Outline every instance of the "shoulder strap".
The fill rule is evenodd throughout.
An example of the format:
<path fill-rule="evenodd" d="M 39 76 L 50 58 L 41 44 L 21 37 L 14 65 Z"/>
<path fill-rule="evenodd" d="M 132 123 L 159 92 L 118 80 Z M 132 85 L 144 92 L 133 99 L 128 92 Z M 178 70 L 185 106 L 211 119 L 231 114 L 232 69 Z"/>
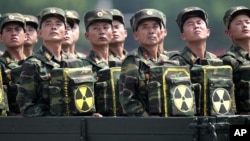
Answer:
<path fill-rule="evenodd" d="M 226 56 L 230 56 L 239 62 L 242 63 L 244 62 L 244 58 L 240 57 L 242 56 L 237 57 L 234 53 L 230 52 L 228 52 L 224 54 L 219 57 L 222 58 Z"/>

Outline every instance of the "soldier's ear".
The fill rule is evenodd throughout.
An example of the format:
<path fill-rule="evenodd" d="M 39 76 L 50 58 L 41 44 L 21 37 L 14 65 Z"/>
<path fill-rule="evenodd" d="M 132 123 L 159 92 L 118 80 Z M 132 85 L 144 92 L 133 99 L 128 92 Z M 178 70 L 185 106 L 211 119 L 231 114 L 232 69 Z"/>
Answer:
<path fill-rule="evenodd" d="M 89 40 L 89 33 L 88 32 L 84 32 L 86 33 L 84 34 L 86 39 Z"/>
<path fill-rule="evenodd" d="M 162 33 L 165 38 L 167 35 L 167 28 L 166 30 L 165 28 L 161 30 Z"/>
<path fill-rule="evenodd" d="M 0 34 L 0 42 L 2 42 L 2 34 Z"/>
<path fill-rule="evenodd" d="M 231 37 L 231 31 L 229 30 L 225 30 L 225 34 L 229 37 Z"/>
<path fill-rule="evenodd" d="M 181 39 L 185 41 L 186 39 L 185 34 L 183 33 L 180 34 Z"/>
<path fill-rule="evenodd" d="M 138 32 L 134 31 L 136 32 L 133 32 L 133 36 L 136 41 L 140 38 L 139 37 Z"/>
<path fill-rule="evenodd" d="M 210 29 L 207 29 L 207 35 L 209 38 L 210 34 Z"/>
<path fill-rule="evenodd" d="M 38 29 L 37 32 L 39 37 L 41 37 L 42 32 L 41 29 Z"/>

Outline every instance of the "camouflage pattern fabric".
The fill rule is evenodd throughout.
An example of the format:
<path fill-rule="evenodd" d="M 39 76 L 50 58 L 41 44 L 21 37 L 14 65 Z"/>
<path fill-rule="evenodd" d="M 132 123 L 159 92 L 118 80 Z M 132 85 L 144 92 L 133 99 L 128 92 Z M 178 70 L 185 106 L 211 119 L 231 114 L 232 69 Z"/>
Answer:
<path fill-rule="evenodd" d="M 47 116 L 51 115 L 50 108 L 51 103 L 50 102 L 50 86 L 49 88 L 51 75 L 50 73 L 52 69 L 56 68 L 60 68 L 61 66 L 65 66 L 65 65 L 67 61 L 60 61 L 53 56 L 52 55 L 43 45 L 34 55 L 28 58 L 27 59 L 23 64 L 22 70 L 20 78 L 20 84 L 18 88 L 17 102 L 19 106 L 23 116 L 31 117 L 38 116 Z M 68 55 L 62 53 L 62 60 L 66 60 L 70 58 Z M 78 64 L 80 63 L 74 63 L 76 64 L 74 65 Z M 78 67 L 80 66 L 75 66 Z"/>
<path fill-rule="evenodd" d="M 19 79 L 21 71 L 21 67 L 23 62 L 23 60 L 19 61 L 14 61 L 13 58 L 12 60 L 10 55 L 6 50 L 2 56 L 1 55 L 0 62 L 1 68 L 3 76 L 2 78 L 3 78 L 4 91 L 7 95 L 9 108 L 10 110 L 8 113 L 9 116 L 16 115 L 20 114 L 20 110 L 18 106 L 16 101 L 16 97 L 18 92 Z"/>
<path fill-rule="evenodd" d="M 148 86 L 150 74 L 150 66 L 162 66 L 160 65 L 174 66 L 179 65 L 178 62 L 172 61 L 170 61 L 168 57 L 162 54 L 158 54 L 159 58 L 158 61 L 154 60 L 152 56 L 150 56 L 149 52 L 142 47 L 139 47 L 133 51 L 127 56 L 123 62 L 121 72 L 119 83 L 119 88 L 120 94 L 119 99 L 123 109 L 125 113 L 123 113 L 129 116 L 149 116 L 149 112 L 148 99 L 150 99 L 148 96 Z"/>
<path fill-rule="evenodd" d="M 90 115 L 95 112 L 94 88 L 95 77 L 94 79 L 93 75 L 92 70 L 89 68 L 80 67 L 78 68 L 55 68 L 51 70 L 50 74 L 51 74 L 49 90 L 50 94 L 50 109 L 51 115 L 57 116 L 61 116 L 84 115 Z"/>
<path fill-rule="evenodd" d="M 197 59 L 195 55 L 194 55 L 188 47 L 185 47 L 182 51 L 175 53 L 171 53 L 170 60 L 176 60 L 180 62 L 180 65 L 188 65 L 190 68 L 195 64 L 199 63 L 195 61 L 197 61 Z M 217 59 L 217 56 L 207 51 L 205 53 L 205 58 L 208 59 Z"/>
<path fill-rule="evenodd" d="M 115 97 L 118 95 L 117 92 L 113 92 L 113 89 L 116 87 L 117 83 L 120 73 L 120 71 L 115 71 L 121 66 L 121 62 L 118 61 L 113 58 L 109 57 L 109 64 L 107 64 L 103 61 L 96 55 L 94 51 L 91 50 L 88 56 L 84 59 L 83 58 L 84 66 L 86 66 L 92 68 L 92 70 L 97 81 L 95 84 L 95 91 L 96 107 L 97 111 L 105 116 L 115 116 L 120 115 L 120 110 L 119 106 L 117 102 L 118 97 Z M 113 81 L 115 84 L 111 85 Z M 117 109 L 117 110 L 114 109 L 118 108 Z M 118 105 L 116 106 L 113 105 Z"/>
<path fill-rule="evenodd" d="M 109 66 L 112 67 L 117 66 L 121 66 L 123 60 L 116 55 L 115 53 L 110 50 L 109 51 Z M 125 56 L 129 53 L 125 50 L 124 49 L 123 53 Z"/>
<path fill-rule="evenodd" d="M 87 56 L 85 57 L 87 58 L 82 59 L 83 61 L 83 66 L 86 66 L 92 68 L 92 70 L 94 74 L 95 77 L 100 69 L 109 68 L 109 65 L 105 63 L 105 62 L 101 60 L 99 56 L 98 57 L 92 49 Z"/>
<path fill-rule="evenodd" d="M 100 113 L 105 116 L 121 116 L 122 114 L 122 110 L 121 106 L 119 102 L 119 80 L 121 68 L 119 67 L 112 67 L 110 68 L 102 69 L 98 71 L 97 76 L 97 81 L 95 86 L 96 106 L 97 112 Z"/>
<path fill-rule="evenodd" d="M 7 116 L 7 112 L 9 112 L 8 100 L 6 92 L 4 89 L 3 83 L 2 80 L 2 73 L 0 70 L 0 116 Z"/>
<path fill-rule="evenodd" d="M 232 79 L 232 68 L 228 65 L 215 66 L 211 65 L 194 65 L 191 69 L 191 79 L 193 83 L 198 83 L 202 86 L 200 94 L 196 94 L 197 100 L 196 98 L 197 108 L 197 115 L 205 116 L 220 115 L 226 115 L 235 114 L 235 110 L 234 89 L 234 85 Z"/>
<path fill-rule="evenodd" d="M 232 67 L 233 71 L 233 79 L 235 86 L 235 97 L 236 103 L 237 113 L 245 112 L 249 112 L 250 110 L 250 93 L 249 84 L 250 82 L 249 75 L 250 57 L 247 51 L 243 50 L 241 47 L 232 45 L 229 50 L 220 56 L 220 57 L 225 65 L 229 65 Z"/>
<path fill-rule="evenodd" d="M 195 104 L 195 98 L 194 93 L 192 89 L 192 86 L 190 77 L 189 68 L 185 66 L 154 66 L 150 67 L 150 80 L 148 84 L 148 94 L 149 101 L 148 99 L 149 107 L 149 114 L 152 115 L 160 115 L 165 117 L 172 116 L 194 116 L 195 114 L 196 109 Z"/>

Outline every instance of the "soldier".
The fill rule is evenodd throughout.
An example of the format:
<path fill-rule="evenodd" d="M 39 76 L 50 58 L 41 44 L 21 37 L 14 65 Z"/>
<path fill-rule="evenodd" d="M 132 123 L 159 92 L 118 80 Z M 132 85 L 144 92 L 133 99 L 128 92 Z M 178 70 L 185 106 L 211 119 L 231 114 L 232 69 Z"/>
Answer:
<path fill-rule="evenodd" d="M 72 10 L 65 10 L 67 21 L 67 22 L 69 26 L 67 28 L 67 33 L 65 39 L 62 44 L 62 49 L 65 53 L 69 53 L 70 54 L 74 57 L 79 58 L 85 58 L 86 56 L 82 53 L 76 51 L 76 42 L 78 41 L 80 32 L 79 26 L 80 22 L 79 14 L 76 11 Z"/>
<path fill-rule="evenodd" d="M 9 111 L 8 115 L 11 116 L 19 115 L 20 111 L 18 106 L 16 102 L 17 88 L 17 86 L 19 82 L 20 71 L 23 60 L 27 57 L 23 54 L 24 42 L 26 40 L 25 27 L 25 19 L 23 15 L 19 13 L 6 13 L 1 17 L 0 34 L 0 38 L 3 43 L 4 44 L 6 49 L 2 56 L 0 58 L 1 68 L 3 79 L 3 83 L 5 87 L 5 91 L 7 94 L 10 111 Z"/>
<path fill-rule="evenodd" d="M 123 62 L 121 68 L 122 66 L 121 73 L 119 82 L 120 96 L 120 102 L 124 110 L 124 114 L 126 114 L 129 116 L 144 116 L 142 117 L 151 116 L 158 116 L 160 115 L 149 114 L 148 101 L 150 99 L 148 89 L 148 83 L 150 78 L 149 72 L 151 67 L 156 66 L 162 66 L 169 58 L 163 54 L 159 53 L 159 44 L 161 36 L 163 31 L 162 26 L 163 21 L 161 12 L 155 9 L 141 9 L 134 14 L 130 20 L 130 23 L 133 30 L 134 39 L 137 40 L 140 46 L 130 53 L 128 55 Z M 173 63 L 172 65 L 176 65 L 178 64 Z"/>
<path fill-rule="evenodd" d="M 127 52 L 124 47 L 124 43 L 127 36 L 127 30 L 125 28 L 125 23 L 123 14 L 117 9 L 111 9 L 111 12 L 113 16 L 113 23 L 112 21 L 113 27 L 113 34 L 114 32 L 113 38 L 110 44 L 109 45 L 110 59 L 113 59 L 121 63 L 124 59 L 127 54 Z"/>
<path fill-rule="evenodd" d="M 111 41 L 113 37 L 112 22 L 112 15 L 110 11 L 108 10 L 100 9 L 96 9 L 87 12 L 84 17 L 85 26 L 86 30 L 85 37 L 91 44 L 91 49 L 84 62 L 92 67 L 94 73 L 97 73 L 100 69 L 109 67 L 109 44 Z"/>
<path fill-rule="evenodd" d="M 187 65 L 191 67 L 193 66 L 193 64 L 197 63 L 196 60 L 204 59 L 204 58 L 208 59 L 212 59 L 217 58 L 216 55 L 212 54 L 212 53 L 207 51 L 206 44 L 207 38 L 209 37 L 210 33 L 210 29 L 208 29 L 208 17 L 206 12 L 202 9 L 198 7 L 187 7 L 180 12 L 176 20 L 178 26 L 179 26 L 181 33 L 181 38 L 186 42 L 186 46 L 184 48 L 179 54 L 175 54 L 170 57 L 171 60 L 178 60 L 180 61 L 180 65 Z"/>
<path fill-rule="evenodd" d="M 176 22 L 180 29 L 181 33 L 181 38 L 185 41 L 186 45 L 182 51 L 171 56 L 170 59 L 175 60 L 179 60 L 181 65 L 185 65 L 189 67 L 191 76 L 191 83 L 200 84 L 195 86 L 196 106 L 197 108 L 196 115 L 208 116 L 222 114 L 234 114 L 235 110 L 234 100 L 234 93 L 232 90 L 233 86 L 232 77 L 232 70 L 230 66 L 223 66 L 223 62 L 215 55 L 207 51 L 207 46 L 206 41 L 210 34 L 210 29 L 208 29 L 208 16 L 206 12 L 202 9 L 198 7 L 187 7 L 181 11 L 178 15 Z M 225 95 L 222 98 L 216 99 L 221 93 Z M 223 101 L 223 103 L 218 104 L 215 103 L 219 101 Z"/>
<path fill-rule="evenodd" d="M 116 116 L 113 111 L 109 112 L 111 108 L 114 110 L 117 108 L 112 108 L 109 106 L 115 104 L 110 104 L 106 105 L 106 103 L 111 103 L 116 100 L 112 100 L 112 94 L 116 95 L 116 94 L 106 89 L 110 88 L 117 89 L 117 85 L 111 85 L 111 82 L 115 82 L 113 84 L 117 82 L 117 80 L 113 80 L 113 75 L 112 70 L 113 67 L 117 66 L 116 61 L 110 60 L 109 55 L 109 45 L 113 37 L 113 31 L 112 24 L 113 18 L 110 10 L 102 9 L 95 9 L 87 12 L 84 17 L 85 26 L 86 30 L 85 37 L 89 41 L 91 45 L 91 49 L 87 57 L 83 61 L 85 65 L 91 67 L 97 80 L 95 87 L 95 96 L 96 102 L 97 112 L 94 116 Z M 118 79 L 119 77 L 119 70 L 118 68 L 114 70 L 118 75 L 114 74 L 114 77 Z M 105 109 L 106 106 L 109 109 Z"/>
<path fill-rule="evenodd" d="M 33 54 L 33 50 L 35 45 L 38 41 L 38 32 L 37 34 L 38 26 L 38 21 L 37 17 L 36 17 L 32 15 L 23 15 L 25 16 L 26 24 L 26 30 L 27 40 L 25 40 L 24 45 L 24 54 L 28 57 L 32 55 Z"/>
<path fill-rule="evenodd" d="M 39 28 L 38 32 L 43 44 L 35 54 L 29 57 L 24 63 L 20 78 L 20 85 L 17 98 L 17 101 L 23 116 L 31 117 L 55 115 L 51 109 L 54 105 L 59 103 L 53 103 L 52 97 L 56 95 L 60 90 L 59 88 L 50 86 L 51 82 L 51 77 L 53 77 L 50 72 L 54 69 L 59 68 L 63 68 L 65 67 L 62 62 L 68 60 L 69 56 L 61 51 L 61 44 L 66 34 L 66 24 L 65 11 L 59 8 L 55 7 L 48 7 L 41 10 L 38 16 L 39 24 Z"/>
<path fill-rule="evenodd" d="M 245 114 L 249 115 L 250 113 L 250 102 L 249 104 L 250 98 L 250 92 L 248 87 L 249 85 L 250 80 L 248 76 L 249 76 L 249 72 L 250 56 L 249 58 L 250 48 L 250 9 L 244 6 L 236 6 L 228 9 L 225 13 L 224 18 L 223 16 L 223 21 L 225 25 L 225 34 L 231 39 L 232 43 L 232 44 L 229 50 L 224 53 L 220 56 L 223 61 L 224 64 L 229 65 L 233 68 L 233 78 L 235 86 L 235 96 L 237 112 L 239 114 Z"/>

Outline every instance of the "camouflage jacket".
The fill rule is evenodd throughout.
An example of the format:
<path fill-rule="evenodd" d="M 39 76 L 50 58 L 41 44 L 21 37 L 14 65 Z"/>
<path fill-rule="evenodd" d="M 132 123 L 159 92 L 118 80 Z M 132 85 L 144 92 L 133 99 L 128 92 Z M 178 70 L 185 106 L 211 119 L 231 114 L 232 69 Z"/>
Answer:
<path fill-rule="evenodd" d="M 238 46 L 232 45 L 229 50 L 224 53 L 220 55 L 220 57 L 225 65 L 229 65 L 232 67 L 233 71 L 233 79 L 235 86 L 235 96 L 237 112 L 249 112 L 250 110 L 250 105 L 249 100 L 250 102 L 249 94 L 250 96 L 249 85 L 250 81 L 248 75 L 249 77 L 249 69 L 243 69 L 243 72 L 240 68 L 240 67 L 245 66 L 245 67 L 250 66 L 250 58 L 249 53 Z"/>
<path fill-rule="evenodd" d="M 229 50 L 219 56 L 223 62 L 224 65 L 230 65 L 232 67 L 233 71 L 233 75 L 234 83 L 236 83 L 236 84 L 240 81 L 238 75 L 239 75 L 238 73 L 240 66 L 246 65 L 250 65 L 250 57 L 247 51 L 244 50 L 240 47 L 232 45 Z"/>
<path fill-rule="evenodd" d="M 196 64 L 197 59 L 198 59 L 191 51 L 188 47 L 186 47 L 180 52 L 176 53 L 172 53 L 170 57 L 170 60 L 178 60 L 180 63 L 180 65 L 188 65 L 190 68 L 194 65 L 192 64 Z M 205 53 L 205 58 L 208 59 L 216 59 L 217 57 L 217 56 L 207 51 Z"/>
<path fill-rule="evenodd" d="M 24 60 L 16 61 L 13 60 L 10 55 L 6 50 L 3 55 L 0 58 L 0 62 L 2 74 L 4 89 L 5 92 L 7 93 L 8 103 L 10 111 L 9 113 L 8 111 L 8 115 L 11 115 L 20 114 L 20 111 L 18 106 L 16 102 L 16 97 L 18 89 L 19 79 L 19 75 L 20 77 L 22 62 L 23 64 Z"/>
<path fill-rule="evenodd" d="M 250 56 L 247 51 L 244 50 L 240 47 L 233 45 L 232 45 L 228 51 L 224 53 L 219 56 L 223 61 L 224 64 L 226 65 L 230 65 L 233 69 L 234 73 L 235 71 L 236 73 L 241 65 L 246 65 L 250 64 Z"/>
<path fill-rule="evenodd" d="M 113 61 L 116 62 L 117 66 L 121 66 L 123 60 L 116 55 L 115 53 L 110 50 L 109 53 L 109 61 Z M 126 57 L 128 53 L 126 50 L 123 50 L 123 53 Z"/>
<path fill-rule="evenodd" d="M 149 76 L 150 66 L 157 66 L 164 65 L 164 63 L 169 61 L 169 59 L 166 55 L 162 54 L 158 54 L 159 59 L 157 60 L 153 59 L 153 58 L 147 50 L 142 47 L 140 47 L 130 53 L 125 59 L 122 64 L 121 75 L 120 74 L 119 87 L 120 94 L 119 96 L 120 102 L 125 111 L 124 115 L 125 114 L 126 114 L 130 116 L 149 116 L 148 113 L 148 96 L 147 85 L 149 80 Z M 177 64 L 172 64 L 175 65 Z"/>
<path fill-rule="evenodd" d="M 95 52 L 91 50 L 87 56 L 85 56 L 87 57 L 83 59 L 83 63 L 85 67 L 86 66 L 92 68 L 93 73 L 96 75 L 99 70 L 105 68 L 109 68 L 109 65 L 107 64 L 102 60 L 100 58 Z"/>
<path fill-rule="evenodd" d="M 35 54 L 26 59 L 27 60 L 23 63 L 22 70 L 20 78 L 20 84 L 18 89 L 17 102 L 24 117 L 25 116 L 31 117 L 34 116 L 46 116 L 50 115 L 50 112 L 49 91 L 48 87 L 50 78 L 50 71 L 54 68 L 64 67 L 63 63 L 62 62 L 67 59 L 69 59 L 69 55 L 62 53 L 62 61 L 60 61 L 56 58 L 43 46 L 35 53 Z"/>

